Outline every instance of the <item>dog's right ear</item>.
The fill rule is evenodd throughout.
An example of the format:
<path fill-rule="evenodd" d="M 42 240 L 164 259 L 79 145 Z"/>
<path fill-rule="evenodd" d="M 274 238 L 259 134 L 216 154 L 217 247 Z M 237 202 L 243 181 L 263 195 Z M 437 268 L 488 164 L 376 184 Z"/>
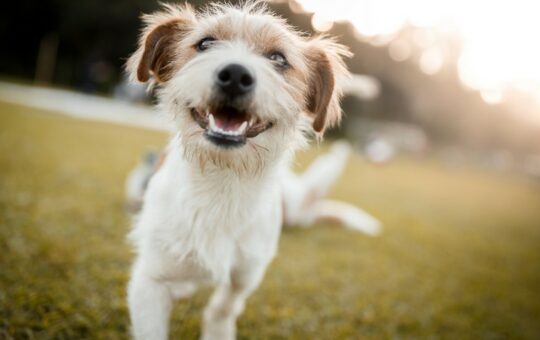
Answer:
<path fill-rule="evenodd" d="M 137 51 L 127 60 L 126 69 L 130 76 L 130 79 L 146 83 L 152 76 L 155 82 L 160 83 L 165 82 L 170 79 L 175 70 L 174 60 L 178 53 L 179 43 L 183 37 L 193 26 L 197 20 L 195 12 L 191 6 L 187 4 L 182 6 L 174 5 L 165 5 L 162 10 L 149 15 L 144 15 L 143 20 L 145 24 L 140 37 Z"/>

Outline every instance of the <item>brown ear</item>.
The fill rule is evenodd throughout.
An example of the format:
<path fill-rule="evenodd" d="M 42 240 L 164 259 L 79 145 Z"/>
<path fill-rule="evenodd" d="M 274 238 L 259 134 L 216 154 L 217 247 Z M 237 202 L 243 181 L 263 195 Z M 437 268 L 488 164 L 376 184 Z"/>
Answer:
<path fill-rule="evenodd" d="M 343 63 L 342 56 L 348 56 L 349 52 L 344 47 L 326 39 L 317 39 L 310 42 L 314 45 L 308 49 L 306 57 L 310 66 L 310 74 L 308 82 L 307 109 L 310 113 L 314 115 L 313 125 L 313 129 L 318 133 L 324 132 L 325 129 L 333 126 L 339 123 L 341 117 L 340 98 L 342 94 L 340 84 L 340 79 L 349 74 Z"/>
<path fill-rule="evenodd" d="M 172 21 L 156 28 L 151 32 L 146 39 L 144 46 L 144 50 L 137 69 L 137 79 L 142 82 L 149 81 L 151 71 L 158 82 L 162 82 L 168 80 L 170 77 L 170 63 L 174 57 L 174 47 L 173 49 L 176 34 L 180 33 L 178 21 Z"/>
<path fill-rule="evenodd" d="M 180 41 L 184 35 L 190 28 L 196 19 L 193 10 L 187 5 L 183 6 L 165 5 L 164 10 L 143 17 L 146 24 L 143 30 L 139 43 L 139 48 L 130 58 L 127 63 L 127 71 L 131 74 L 131 78 L 143 82 L 149 81 L 152 75 L 156 82 L 165 82 L 170 79 L 174 71 L 174 61 L 177 56 Z"/>

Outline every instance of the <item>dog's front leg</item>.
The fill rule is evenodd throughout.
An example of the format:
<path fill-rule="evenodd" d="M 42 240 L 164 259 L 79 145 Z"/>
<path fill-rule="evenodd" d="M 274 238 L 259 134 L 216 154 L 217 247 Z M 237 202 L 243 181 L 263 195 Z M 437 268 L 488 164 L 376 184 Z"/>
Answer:
<path fill-rule="evenodd" d="M 252 263 L 250 266 L 234 270 L 231 276 L 231 281 L 229 284 L 218 286 L 214 292 L 204 312 L 204 321 L 201 340 L 234 340 L 236 337 L 236 319 L 243 311 L 246 300 L 249 296 L 257 287 L 261 281 L 267 265 L 262 263 L 255 266 Z"/>
<path fill-rule="evenodd" d="M 133 337 L 137 340 L 166 340 L 168 337 L 169 319 L 172 306 L 172 296 L 168 287 L 162 282 L 158 281 L 152 277 L 140 260 L 136 263 L 128 288 L 128 302 L 132 328 Z"/>

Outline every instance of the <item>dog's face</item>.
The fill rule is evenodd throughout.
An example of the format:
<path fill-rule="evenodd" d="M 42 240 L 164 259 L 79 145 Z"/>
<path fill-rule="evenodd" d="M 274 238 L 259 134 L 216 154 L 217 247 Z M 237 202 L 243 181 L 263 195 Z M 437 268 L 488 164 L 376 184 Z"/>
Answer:
<path fill-rule="evenodd" d="M 257 1 L 240 8 L 224 5 L 214 5 L 203 13 L 197 13 L 189 7 L 166 6 L 163 11 L 145 17 L 146 25 L 141 38 L 139 50 L 129 59 L 128 69 L 134 77 L 143 82 L 151 79 L 160 86 L 159 99 L 164 110 L 174 114 L 186 155 L 194 157 L 202 164 L 208 160 L 220 166 L 245 169 L 257 168 L 304 141 L 303 135 L 311 121 L 314 131 L 321 134 L 326 127 L 338 122 L 340 117 L 339 96 L 339 79 L 347 73 L 340 56 L 348 53 L 343 47 L 326 39 L 309 39 L 292 30 L 283 20 L 272 15 Z"/>

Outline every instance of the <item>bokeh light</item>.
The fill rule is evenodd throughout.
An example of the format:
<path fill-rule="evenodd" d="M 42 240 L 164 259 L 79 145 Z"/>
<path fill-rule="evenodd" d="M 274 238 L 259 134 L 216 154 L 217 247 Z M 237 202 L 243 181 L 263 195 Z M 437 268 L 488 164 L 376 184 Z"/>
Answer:
<path fill-rule="evenodd" d="M 412 53 L 411 47 L 401 36 L 398 40 L 378 38 L 393 36 L 405 27 L 419 28 L 411 39 L 415 46 L 420 49 L 418 65 L 425 74 L 437 74 L 444 66 L 447 51 L 434 46 L 434 41 L 449 35 L 460 42 L 458 69 L 460 79 L 465 86 L 480 91 L 482 97 L 488 104 L 498 103 L 504 99 L 504 91 L 516 90 L 535 96 L 540 100 L 540 45 L 536 43 L 536 33 L 540 31 L 540 21 L 537 17 L 540 12 L 540 2 L 528 0 L 474 1 L 457 0 L 447 1 L 414 0 L 410 1 L 390 0 L 297 0 L 293 7 L 301 7 L 304 11 L 314 13 L 313 24 L 314 28 L 320 31 L 330 30 L 332 21 L 347 21 L 353 23 L 359 38 L 377 45 L 384 43 L 389 44 L 389 56 L 396 61 L 403 61 L 409 59 Z"/>

